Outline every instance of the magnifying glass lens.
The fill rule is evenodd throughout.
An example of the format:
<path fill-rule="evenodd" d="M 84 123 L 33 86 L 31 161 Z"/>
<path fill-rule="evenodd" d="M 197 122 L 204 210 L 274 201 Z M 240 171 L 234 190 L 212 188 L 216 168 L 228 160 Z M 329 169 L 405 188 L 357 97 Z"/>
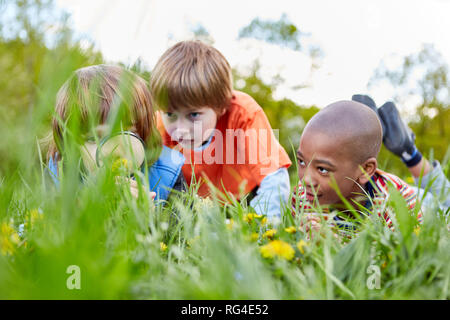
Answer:
<path fill-rule="evenodd" d="M 145 159 L 145 148 L 141 139 L 136 136 L 128 134 L 119 134 L 108 138 L 97 148 L 97 165 L 102 166 L 106 161 L 111 163 L 113 168 L 123 168 L 130 171 L 140 168 L 143 164 Z"/>

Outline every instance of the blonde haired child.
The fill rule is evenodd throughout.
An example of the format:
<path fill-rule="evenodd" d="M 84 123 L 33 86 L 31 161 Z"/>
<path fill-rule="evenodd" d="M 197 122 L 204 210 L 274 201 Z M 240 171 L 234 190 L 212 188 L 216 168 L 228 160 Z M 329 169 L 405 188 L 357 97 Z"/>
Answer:
<path fill-rule="evenodd" d="M 158 200 L 166 200 L 172 189 L 179 190 L 184 190 L 184 180 L 181 170 L 184 160 L 183 155 L 176 151 L 162 146 L 160 136 L 156 128 L 156 122 L 150 94 L 145 80 L 130 71 L 118 66 L 108 65 L 93 65 L 76 70 L 58 91 L 56 102 L 55 113 L 52 120 L 52 127 L 53 131 L 47 156 L 48 164 L 53 180 L 58 184 L 59 174 L 58 170 L 60 162 L 64 162 L 65 149 L 71 143 L 76 143 L 80 148 L 81 163 L 86 170 L 92 170 L 96 165 L 96 152 L 99 147 L 98 143 L 108 135 L 121 133 L 120 129 L 143 142 L 146 150 L 149 179 L 150 194 Z M 66 134 L 70 124 L 80 132 L 74 135 Z M 132 181 L 131 186 L 133 195 L 137 195 L 137 184 Z M 114 118 L 119 120 L 120 128 L 113 128 L 114 124 Z"/>

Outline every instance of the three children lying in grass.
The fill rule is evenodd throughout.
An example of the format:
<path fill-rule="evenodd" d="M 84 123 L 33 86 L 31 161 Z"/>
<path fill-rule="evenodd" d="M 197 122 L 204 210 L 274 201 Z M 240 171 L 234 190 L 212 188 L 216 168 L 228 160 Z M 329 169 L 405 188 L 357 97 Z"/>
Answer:
<path fill-rule="evenodd" d="M 401 120 L 394 105 L 389 102 L 378 109 L 368 96 L 354 95 L 352 100 L 333 103 L 318 112 L 307 124 L 302 134 L 297 153 L 299 185 L 292 194 L 287 168 L 292 164 L 286 152 L 278 142 L 263 109 L 247 94 L 233 90 L 231 68 L 221 53 L 211 46 L 195 41 L 179 42 L 164 53 L 152 72 L 149 87 L 142 78 L 120 67 L 107 65 L 90 66 L 77 70 L 58 92 L 53 127 L 53 138 L 47 157 L 49 169 L 56 184 L 63 166 L 67 148 L 73 141 L 80 147 L 81 169 L 89 174 L 98 164 L 99 148 L 116 136 L 126 136 L 142 143 L 146 160 L 140 169 L 148 172 L 148 197 L 158 200 L 167 200 L 172 190 L 183 191 L 194 182 L 198 185 L 198 195 L 205 197 L 214 194 L 224 199 L 246 199 L 257 214 L 264 214 L 274 225 L 279 221 L 289 200 L 292 204 L 292 214 L 304 214 L 307 221 L 305 228 L 319 228 L 321 220 L 315 207 L 320 206 L 323 213 L 332 210 L 364 210 L 382 216 L 389 227 L 393 227 L 391 210 L 383 205 L 389 198 L 391 187 L 399 191 L 411 210 L 419 205 L 433 206 L 436 198 L 442 207 L 450 206 L 450 186 L 438 162 L 429 163 L 414 146 L 414 137 Z M 396 176 L 378 169 L 377 157 L 383 141 L 387 149 L 400 157 L 423 188 L 431 184 L 430 192 L 420 201 L 424 190 L 410 186 Z M 139 193 L 136 181 L 130 178 L 131 193 L 138 198 Z M 417 219 L 422 220 L 423 210 L 418 210 Z M 339 218 L 334 221 L 339 227 Z"/>

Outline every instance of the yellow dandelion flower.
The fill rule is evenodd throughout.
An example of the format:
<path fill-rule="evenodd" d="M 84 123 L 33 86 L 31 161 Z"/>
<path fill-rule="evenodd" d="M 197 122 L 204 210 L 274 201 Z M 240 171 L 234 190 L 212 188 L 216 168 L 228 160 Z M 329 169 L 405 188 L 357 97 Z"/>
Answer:
<path fill-rule="evenodd" d="M 32 209 L 28 211 L 27 210 L 27 214 L 26 219 L 24 223 L 24 228 L 26 228 L 29 226 L 31 226 L 32 227 L 35 222 L 43 219 L 43 214 L 40 209 Z"/>
<path fill-rule="evenodd" d="M 292 234 L 296 232 L 296 228 L 293 226 L 291 226 L 284 229 L 284 230 L 289 233 Z"/>
<path fill-rule="evenodd" d="M 267 230 L 263 235 L 263 238 L 268 238 L 272 239 L 277 232 L 277 230 L 275 229 L 269 229 L 271 230 Z"/>
<path fill-rule="evenodd" d="M 29 211 L 29 220 L 31 225 L 33 225 L 36 221 L 41 220 L 43 219 L 43 215 L 41 211 L 38 209 L 33 209 Z"/>
<path fill-rule="evenodd" d="M 297 243 L 297 247 L 302 254 L 304 254 L 304 247 L 308 245 L 307 244 L 304 240 L 301 240 Z"/>
<path fill-rule="evenodd" d="M 15 230 L 11 225 L 4 222 L 3 222 L 0 228 L 0 250 L 3 256 L 4 255 L 10 255 L 14 254 L 16 247 L 19 243 L 20 242 L 20 238 L 16 231 Z"/>
<path fill-rule="evenodd" d="M 259 215 L 255 213 L 248 213 L 248 214 L 244 216 L 243 220 L 248 223 L 251 223 L 254 219 L 261 218 L 262 218 L 262 215 Z"/>
<path fill-rule="evenodd" d="M 117 158 L 113 163 L 111 169 L 114 174 L 118 174 L 124 170 L 129 170 L 130 168 L 128 162 L 128 160 L 124 158 Z"/>
<path fill-rule="evenodd" d="M 283 258 L 287 260 L 292 260 L 295 254 L 295 252 L 293 248 L 287 243 L 281 240 L 274 240 L 260 248 L 261 255 L 265 258 L 273 258 L 277 256 Z"/>
<path fill-rule="evenodd" d="M 419 237 L 420 231 L 420 227 L 415 227 L 414 230 L 413 230 L 417 237 L 418 235 Z"/>
<path fill-rule="evenodd" d="M 254 214 L 252 213 L 248 213 L 250 214 L 246 214 L 243 218 L 244 221 L 248 223 L 252 222 L 253 220 L 253 216 Z"/>
<path fill-rule="evenodd" d="M 264 225 L 267 223 L 267 218 L 265 217 L 261 220 L 261 224 Z"/>
<path fill-rule="evenodd" d="M 167 246 L 164 242 L 160 242 L 160 250 L 162 251 L 166 251 L 168 247 Z"/>
<path fill-rule="evenodd" d="M 406 178 L 405 181 L 406 182 L 411 185 L 415 184 L 414 183 L 414 180 L 412 176 L 410 176 Z"/>
<path fill-rule="evenodd" d="M 255 232 L 253 232 L 248 238 L 248 240 L 252 242 L 256 242 L 259 238 L 259 234 Z"/>

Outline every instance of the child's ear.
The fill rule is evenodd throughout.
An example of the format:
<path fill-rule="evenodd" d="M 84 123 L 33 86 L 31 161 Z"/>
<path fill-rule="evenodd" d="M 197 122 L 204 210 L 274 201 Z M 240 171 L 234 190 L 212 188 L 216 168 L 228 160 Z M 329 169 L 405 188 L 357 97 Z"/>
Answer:
<path fill-rule="evenodd" d="M 361 173 L 358 178 L 358 183 L 361 185 L 367 184 L 373 175 L 374 175 L 377 168 L 377 161 L 375 157 L 372 157 L 368 159 L 360 166 L 361 172 Z"/>

